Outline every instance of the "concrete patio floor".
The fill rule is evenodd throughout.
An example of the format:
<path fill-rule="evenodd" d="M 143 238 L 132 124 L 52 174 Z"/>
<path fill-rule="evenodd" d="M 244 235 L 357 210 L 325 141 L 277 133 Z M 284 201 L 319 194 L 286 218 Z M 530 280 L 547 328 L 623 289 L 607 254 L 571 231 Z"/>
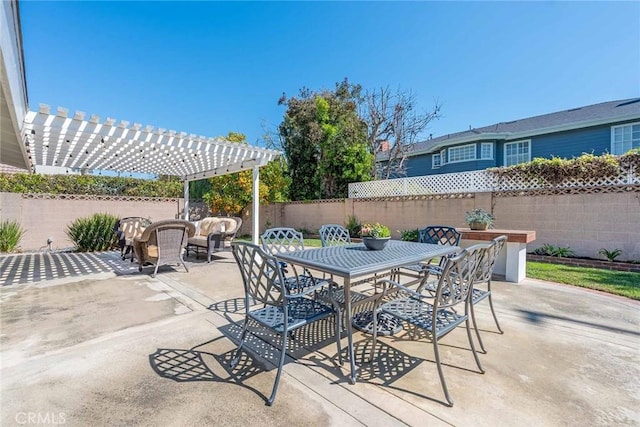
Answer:
<path fill-rule="evenodd" d="M 100 271 L 2 286 L 0 290 L 1 425 L 62 424 L 73 426 L 129 425 L 162 426 L 206 425 L 320 425 L 416 425 L 552 425 L 640 425 L 640 303 L 573 287 L 528 280 L 518 284 L 494 282 L 494 301 L 505 335 L 497 334 L 486 302 L 478 306 L 477 313 L 488 353 L 480 355 L 486 374 L 478 373 L 463 329 L 454 331 L 440 342 L 445 374 L 455 406 L 445 407 L 431 344 L 419 335 L 414 341 L 406 331 L 379 340 L 375 362 L 369 362 L 371 347 L 369 336 L 355 333 L 356 355 L 360 370 L 356 385 L 346 382 L 348 363 L 338 366 L 331 322 L 320 322 L 295 334 L 274 407 L 263 404 L 271 391 L 276 370 L 273 363 L 278 353 L 267 345 L 274 337 L 252 338 L 251 347 L 267 354 L 265 359 L 252 352 L 243 353 L 239 366 L 232 370 L 227 366 L 236 346 L 244 305 L 241 280 L 231 253 L 220 254 L 211 265 L 201 261 L 189 262 L 189 274 L 180 267 L 162 269 L 155 279 L 136 271 L 111 253 L 104 265 L 122 265 L 122 269 Z"/>

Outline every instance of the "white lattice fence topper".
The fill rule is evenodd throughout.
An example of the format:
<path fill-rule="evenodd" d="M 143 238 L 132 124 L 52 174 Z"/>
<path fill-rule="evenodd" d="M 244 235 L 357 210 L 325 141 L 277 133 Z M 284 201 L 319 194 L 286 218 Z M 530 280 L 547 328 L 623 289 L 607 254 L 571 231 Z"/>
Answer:
<path fill-rule="evenodd" d="M 355 183 L 349 184 L 349 198 L 371 198 L 418 195 L 492 191 L 492 177 L 488 175 L 486 171 L 476 171 L 403 178 Z"/>
<path fill-rule="evenodd" d="M 634 171 L 613 176 L 599 177 L 591 177 L 585 180 L 572 178 L 554 186 L 545 181 L 522 177 L 508 177 L 504 176 L 499 180 L 485 170 L 476 171 L 384 180 L 354 183 L 349 184 L 349 198 L 378 198 L 419 195 L 500 191 L 531 190 L 550 188 L 608 187 L 612 186 L 640 184 L 640 174 Z"/>
<path fill-rule="evenodd" d="M 640 183 L 640 176 L 632 172 L 600 177 L 590 177 L 585 179 L 573 178 L 569 178 L 558 184 L 552 184 L 543 179 L 538 180 L 525 177 L 510 177 L 504 176 L 499 180 L 495 181 L 494 187 L 495 191 L 504 191 L 557 188 L 599 187 L 605 187 L 623 185 L 636 184 Z"/>

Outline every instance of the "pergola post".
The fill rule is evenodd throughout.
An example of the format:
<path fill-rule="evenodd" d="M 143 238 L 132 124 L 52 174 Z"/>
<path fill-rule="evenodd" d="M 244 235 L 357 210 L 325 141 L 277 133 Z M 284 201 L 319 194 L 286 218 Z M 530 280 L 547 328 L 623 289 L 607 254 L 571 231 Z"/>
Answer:
<path fill-rule="evenodd" d="M 255 245 L 259 244 L 259 206 L 260 202 L 259 195 L 259 167 L 254 165 L 253 169 L 252 196 L 253 200 L 252 215 L 252 240 Z"/>
<path fill-rule="evenodd" d="M 184 198 L 184 219 L 188 221 L 189 219 L 189 182 L 190 181 L 186 180 L 183 182 L 184 188 L 183 196 Z"/>

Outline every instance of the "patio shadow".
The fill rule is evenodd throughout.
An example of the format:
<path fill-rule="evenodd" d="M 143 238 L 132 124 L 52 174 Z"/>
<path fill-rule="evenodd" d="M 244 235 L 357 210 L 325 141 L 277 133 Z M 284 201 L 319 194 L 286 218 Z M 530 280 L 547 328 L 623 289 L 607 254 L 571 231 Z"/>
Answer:
<path fill-rule="evenodd" d="M 46 280 L 50 280 L 110 272 L 114 271 L 108 258 L 101 253 L 30 253 L 28 254 L 10 255 L 0 257 L 0 286 L 34 283 Z"/>
<path fill-rule="evenodd" d="M 640 332 L 636 330 L 631 330 L 599 324 L 597 323 L 584 321 L 569 317 L 556 315 L 535 311 L 517 309 L 516 311 L 523 315 L 523 317 L 532 323 L 539 324 L 545 323 L 543 322 L 548 319 L 565 321 L 611 332 L 614 332 L 636 336 L 640 336 Z"/>
<path fill-rule="evenodd" d="M 238 385 L 251 391 L 266 400 L 266 396 L 256 389 L 245 384 L 244 381 L 266 371 L 265 367 L 260 365 L 245 353 L 241 354 L 238 362 L 234 369 L 230 369 L 230 363 L 236 349 L 220 354 L 216 354 L 196 349 L 212 342 L 210 341 L 189 349 L 173 349 L 161 348 L 149 355 L 149 362 L 152 369 L 160 376 L 178 382 L 208 381 Z M 217 375 L 216 371 L 225 373 Z"/>

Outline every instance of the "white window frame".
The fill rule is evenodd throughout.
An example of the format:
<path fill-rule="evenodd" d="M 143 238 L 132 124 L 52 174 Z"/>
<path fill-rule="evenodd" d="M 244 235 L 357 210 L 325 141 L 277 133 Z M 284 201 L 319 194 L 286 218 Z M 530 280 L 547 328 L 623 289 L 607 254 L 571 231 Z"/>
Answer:
<path fill-rule="evenodd" d="M 432 156 L 432 169 L 436 169 L 441 167 L 442 165 L 442 154 L 440 153 L 433 153 Z M 436 158 L 440 160 L 438 162 L 436 165 Z"/>
<path fill-rule="evenodd" d="M 448 150 L 448 154 L 449 158 L 447 163 L 458 163 L 472 161 L 477 160 L 477 147 L 475 143 L 471 144 L 468 144 L 459 146 L 449 147 Z M 466 158 L 459 160 L 451 160 L 451 155 L 453 150 L 460 149 L 461 151 L 468 150 L 470 146 L 471 147 L 473 148 L 473 158 Z"/>
<path fill-rule="evenodd" d="M 621 155 L 634 148 L 640 148 L 640 137 L 636 138 L 635 143 L 636 144 L 634 147 L 633 131 L 633 127 L 636 126 L 640 127 L 640 122 L 633 123 L 629 123 L 621 125 L 613 126 L 611 128 L 611 153 L 614 155 Z M 615 134 L 617 129 L 622 129 L 626 127 L 631 128 L 631 132 L 630 148 L 627 149 L 617 150 L 615 145 Z M 620 144 L 622 145 L 625 143 L 624 137 Z"/>
<path fill-rule="evenodd" d="M 494 143 L 492 142 L 482 142 L 481 144 L 480 157 L 481 160 L 493 160 L 494 158 Z M 488 157 L 484 155 L 485 148 L 487 148 L 488 146 L 488 153 L 489 151 Z"/>
<path fill-rule="evenodd" d="M 531 141 L 530 139 L 528 140 L 522 140 L 510 142 L 504 144 L 504 158 L 503 160 L 504 166 L 512 166 L 517 164 L 526 163 L 531 161 Z M 522 144 L 524 143 L 528 144 L 527 145 L 528 151 L 527 159 L 516 163 L 510 164 L 507 163 L 507 148 L 512 145 L 518 144 Z"/>

